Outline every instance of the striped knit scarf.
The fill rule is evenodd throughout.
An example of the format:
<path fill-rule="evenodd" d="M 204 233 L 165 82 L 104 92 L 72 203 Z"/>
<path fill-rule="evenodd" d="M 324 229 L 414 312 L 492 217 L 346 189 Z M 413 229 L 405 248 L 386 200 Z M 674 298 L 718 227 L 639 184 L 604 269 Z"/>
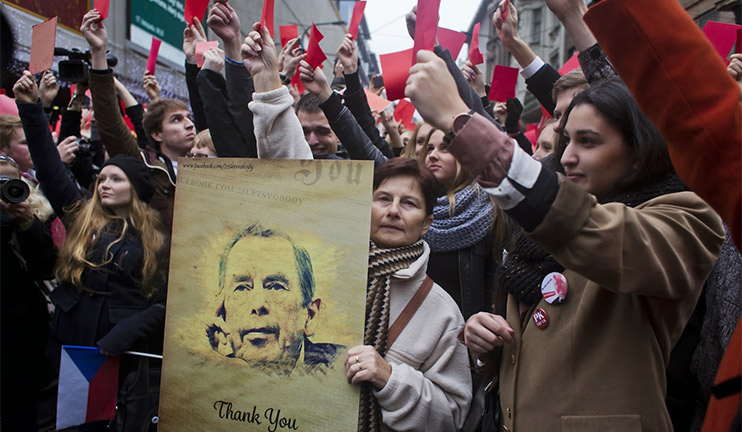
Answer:
<path fill-rule="evenodd" d="M 392 249 L 379 249 L 373 241 L 370 242 L 368 273 L 368 277 L 364 340 L 364 344 L 373 346 L 383 358 L 386 352 L 390 308 L 389 303 L 389 295 L 391 275 L 400 270 L 408 268 L 422 255 L 424 250 L 423 241 L 420 240 L 414 244 Z M 373 386 L 369 383 L 362 383 L 359 413 L 358 432 L 380 431 L 382 419 L 381 409 L 373 394 Z"/>

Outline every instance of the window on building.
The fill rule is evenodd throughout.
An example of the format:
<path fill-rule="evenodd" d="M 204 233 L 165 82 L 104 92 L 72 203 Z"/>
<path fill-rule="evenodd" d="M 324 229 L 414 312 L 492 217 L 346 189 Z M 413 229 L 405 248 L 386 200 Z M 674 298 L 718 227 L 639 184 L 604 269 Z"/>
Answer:
<path fill-rule="evenodd" d="M 533 16 L 532 23 L 532 27 L 531 31 L 533 36 L 532 39 L 532 43 L 538 45 L 542 43 L 542 8 L 537 8 L 532 10 Z"/>

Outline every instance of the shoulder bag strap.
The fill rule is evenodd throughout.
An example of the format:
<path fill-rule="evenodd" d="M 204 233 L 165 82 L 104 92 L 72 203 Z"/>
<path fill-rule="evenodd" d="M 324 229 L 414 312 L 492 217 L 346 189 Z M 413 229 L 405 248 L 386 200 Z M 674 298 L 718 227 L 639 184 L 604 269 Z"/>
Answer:
<path fill-rule="evenodd" d="M 389 349 L 423 302 L 432 288 L 433 282 L 431 278 L 426 275 L 426 278 L 400 314 L 388 330 L 387 341 L 387 351 Z"/>

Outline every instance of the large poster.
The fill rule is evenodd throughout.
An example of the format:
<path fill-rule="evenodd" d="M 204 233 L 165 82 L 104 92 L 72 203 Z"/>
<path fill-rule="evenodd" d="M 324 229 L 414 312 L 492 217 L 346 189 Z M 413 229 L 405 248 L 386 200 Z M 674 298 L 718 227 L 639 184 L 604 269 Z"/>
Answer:
<path fill-rule="evenodd" d="M 362 343 L 363 333 L 373 163 L 366 161 L 207 159 L 180 159 L 171 253 L 160 411 L 160 430 L 166 432 L 189 430 L 301 431 L 356 430 L 359 388 L 346 383 L 344 366 L 345 350 Z"/>

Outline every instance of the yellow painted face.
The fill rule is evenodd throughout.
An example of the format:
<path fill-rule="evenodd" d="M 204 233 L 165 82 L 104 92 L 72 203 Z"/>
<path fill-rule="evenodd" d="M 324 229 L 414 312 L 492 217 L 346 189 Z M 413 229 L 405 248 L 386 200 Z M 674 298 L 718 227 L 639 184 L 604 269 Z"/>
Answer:
<path fill-rule="evenodd" d="M 246 236 L 237 242 L 227 257 L 224 284 L 224 320 L 230 332 L 228 336 L 233 347 L 235 357 L 267 366 L 273 365 L 278 368 L 294 366 L 300 353 L 307 323 L 310 318 L 307 307 L 302 305 L 303 299 L 293 245 L 285 238 Z"/>

